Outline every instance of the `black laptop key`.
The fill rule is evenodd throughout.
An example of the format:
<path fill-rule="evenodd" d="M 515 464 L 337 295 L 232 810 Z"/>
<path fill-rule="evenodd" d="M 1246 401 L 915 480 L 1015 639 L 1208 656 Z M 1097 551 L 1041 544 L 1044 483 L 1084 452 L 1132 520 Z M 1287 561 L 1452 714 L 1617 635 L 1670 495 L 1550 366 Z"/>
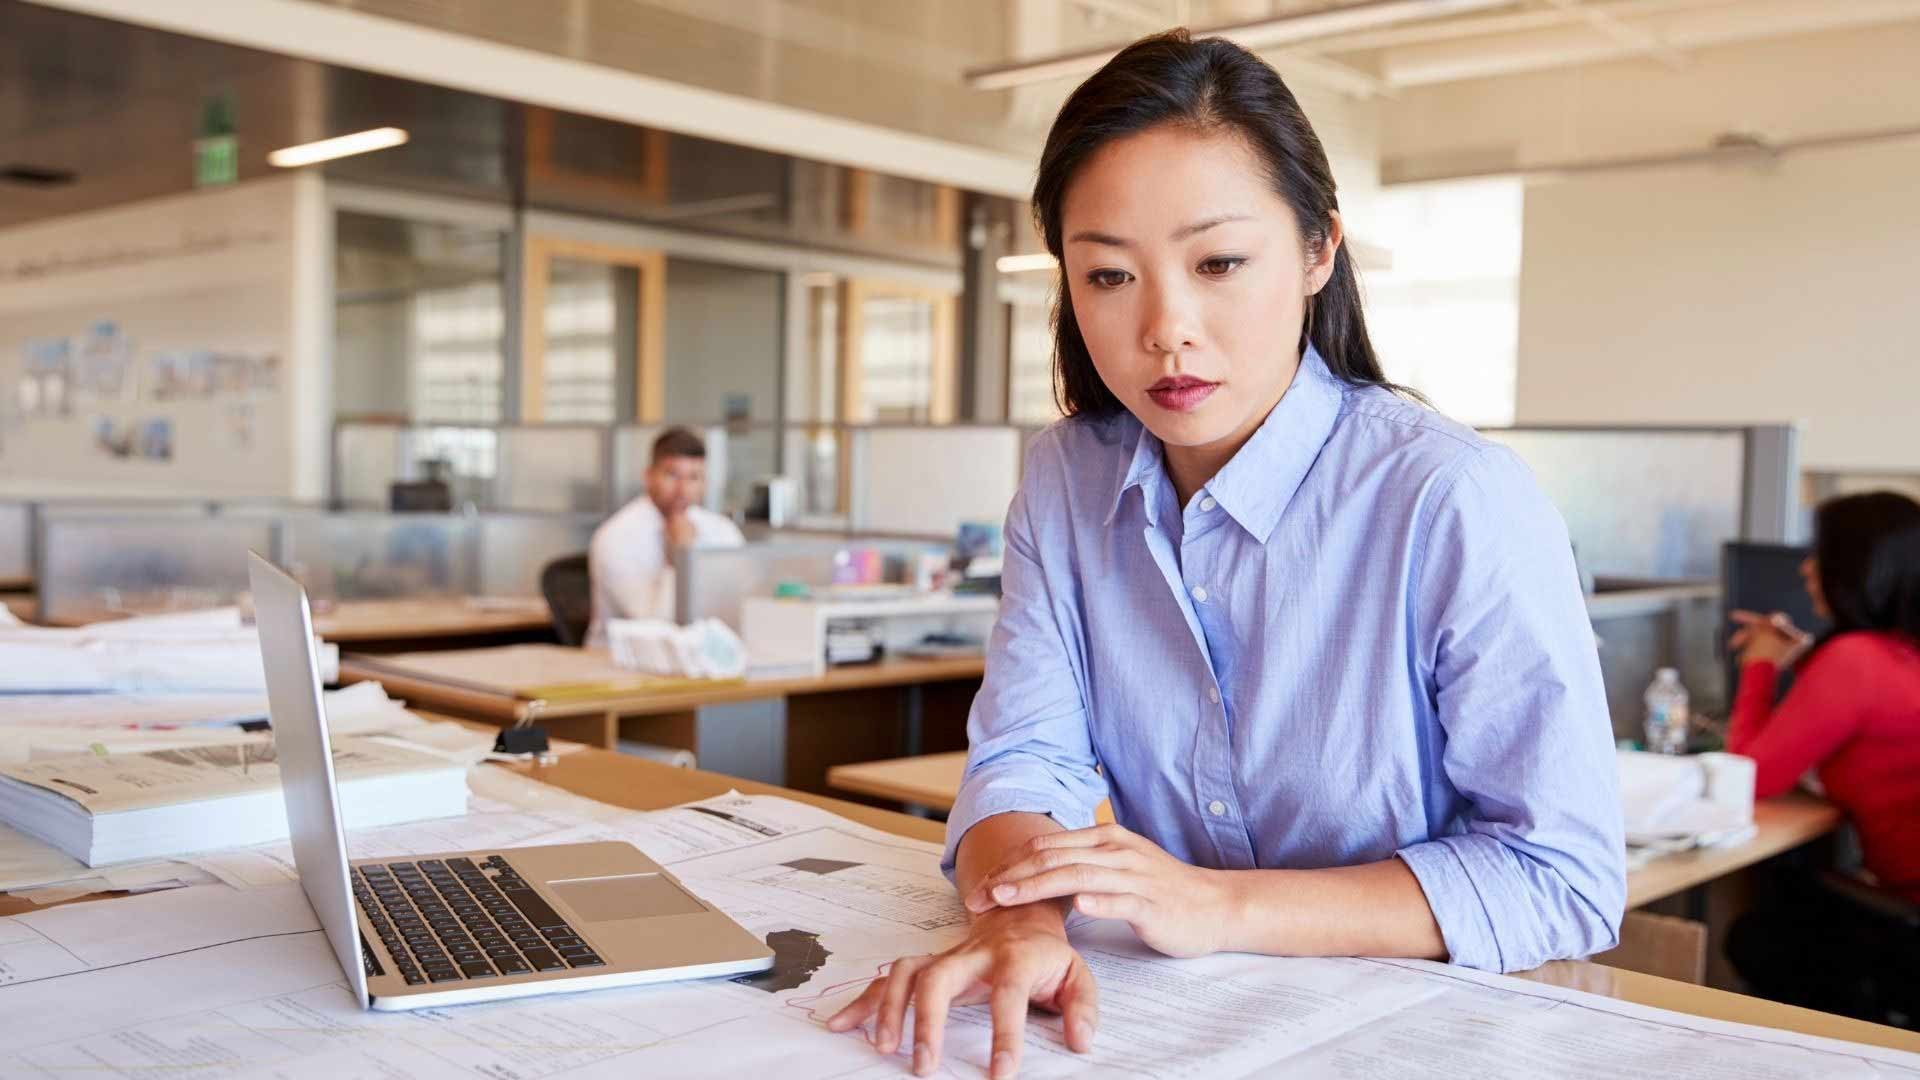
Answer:
<path fill-rule="evenodd" d="M 554 935 L 548 935 L 550 945 L 557 949 L 563 949 L 567 947 L 584 946 L 584 941 L 568 932 L 564 934 Z"/>
<path fill-rule="evenodd" d="M 599 966 L 604 966 L 604 961 L 590 950 L 578 955 L 568 954 L 567 959 L 574 968 L 579 968 Z"/>
<path fill-rule="evenodd" d="M 495 973 L 491 965 L 482 960 L 469 962 L 463 961 L 460 966 L 463 974 L 469 978 L 486 978 L 493 977 Z"/>
<path fill-rule="evenodd" d="M 463 977 L 458 969 L 449 967 L 429 967 L 425 973 L 432 982 L 459 981 Z"/>
<path fill-rule="evenodd" d="M 562 969 L 566 966 L 559 956 L 549 950 L 536 948 L 526 950 L 525 957 L 527 961 L 539 970 L 545 971 Z"/>
<path fill-rule="evenodd" d="M 506 975 L 528 973 L 531 969 L 525 960 L 515 957 L 504 957 L 496 959 L 496 965 L 501 974 Z"/>
<path fill-rule="evenodd" d="M 558 950 L 561 955 L 569 961 L 573 961 L 581 957 L 591 957 L 595 955 L 591 949 L 584 946 L 562 948 Z"/>
<path fill-rule="evenodd" d="M 385 974 L 369 944 L 362 938 L 360 942 L 362 950 L 365 974 L 371 977 Z"/>
<path fill-rule="evenodd" d="M 490 946 L 485 949 L 487 957 L 497 960 L 507 958 L 516 958 L 519 954 L 517 950 L 509 946 Z"/>
<path fill-rule="evenodd" d="M 408 985 L 418 985 L 423 983 L 427 980 L 418 970 L 404 972 L 403 976 Z"/>

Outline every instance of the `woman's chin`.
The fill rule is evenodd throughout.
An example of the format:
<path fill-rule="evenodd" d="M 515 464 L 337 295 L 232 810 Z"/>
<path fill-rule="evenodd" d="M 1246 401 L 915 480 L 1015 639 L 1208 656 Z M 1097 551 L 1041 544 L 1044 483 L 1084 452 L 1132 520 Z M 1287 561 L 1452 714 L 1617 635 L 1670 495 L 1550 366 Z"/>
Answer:
<path fill-rule="evenodd" d="M 1211 402 L 1194 411 L 1180 412 L 1158 408 L 1149 402 L 1146 409 L 1136 414 L 1151 433 L 1165 445 L 1185 447 L 1205 446 L 1230 436 L 1235 426 L 1232 418 L 1222 415 L 1222 411 L 1210 407 Z"/>

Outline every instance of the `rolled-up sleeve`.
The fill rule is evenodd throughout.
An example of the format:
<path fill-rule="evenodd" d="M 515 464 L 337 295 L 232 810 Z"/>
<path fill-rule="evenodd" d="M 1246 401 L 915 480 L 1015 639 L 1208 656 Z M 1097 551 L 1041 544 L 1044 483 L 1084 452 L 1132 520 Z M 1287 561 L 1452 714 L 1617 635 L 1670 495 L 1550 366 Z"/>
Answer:
<path fill-rule="evenodd" d="M 988 646 L 984 679 L 968 720 L 969 752 L 964 779 L 949 817 L 942 870 L 952 880 L 958 846 L 968 830 L 990 816 L 1011 812 L 1046 813 L 1068 830 L 1092 826 L 1096 807 L 1108 795 L 1105 781 L 1096 768 L 1082 689 L 1083 655 L 1071 598 L 1075 585 L 1066 574 L 1067 552 L 1041 550 L 1049 542 L 1047 529 L 1035 520 L 1033 505 L 1048 507 L 1049 455 L 1038 445 L 1029 451 L 1030 466 L 1010 507 L 1005 524 L 1001 606 Z M 1049 571 L 1064 576 L 1050 581 Z"/>
<path fill-rule="evenodd" d="M 1424 890 L 1453 963 L 1492 971 L 1526 970 L 1550 960 L 1584 956 L 1616 945 L 1626 894 L 1623 829 L 1610 722 L 1595 645 L 1563 522 L 1519 459 L 1504 447 L 1486 447 L 1469 456 L 1429 504 L 1423 544 L 1415 550 L 1414 653 L 1446 741 L 1439 760 L 1465 804 L 1443 835 L 1398 851 Z"/>

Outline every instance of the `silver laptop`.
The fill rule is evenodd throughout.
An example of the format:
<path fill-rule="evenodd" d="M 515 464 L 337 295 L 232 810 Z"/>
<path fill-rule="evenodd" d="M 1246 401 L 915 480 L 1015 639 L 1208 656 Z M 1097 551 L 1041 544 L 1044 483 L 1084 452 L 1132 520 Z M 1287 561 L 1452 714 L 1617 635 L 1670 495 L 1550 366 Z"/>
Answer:
<path fill-rule="evenodd" d="M 401 1010 L 768 970 L 775 955 L 762 941 L 694 895 L 633 845 L 611 842 L 449 852 L 410 859 L 348 860 L 321 695 L 309 606 L 301 585 L 258 554 L 250 554 L 250 577 L 294 857 L 303 888 L 363 1008 Z"/>

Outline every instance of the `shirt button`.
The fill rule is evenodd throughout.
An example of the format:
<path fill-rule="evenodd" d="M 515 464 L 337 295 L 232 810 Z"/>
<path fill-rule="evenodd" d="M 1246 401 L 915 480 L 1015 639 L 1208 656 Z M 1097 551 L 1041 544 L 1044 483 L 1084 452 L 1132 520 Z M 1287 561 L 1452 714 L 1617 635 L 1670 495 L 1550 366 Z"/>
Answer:
<path fill-rule="evenodd" d="M 1208 596 L 1208 590 L 1203 586 L 1194 586 L 1190 592 L 1195 601 L 1202 603 L 1206 603 Z"/>
<path fill-rule="evenodd" d="M 1221 696 L 1217 687 L 1209 686 L 1207 689 L 1207 694 L 1208 700 L 1212 703 L 1217 704 L 1221 701 Z"/>
<path fill-rule="evenodd" d="M 1221 800 L 1214 800 L 1208 805 L 1208 809 L 1211 814 L 1217 817 L 1225 815 L 1227 807 Z"/>
<path fill-rule="evenodd" d="M 1211 497 L 1204 497 L 1200 504 L 1201 511 L 1210 511 L 1214 509 L 1217 504 L 1215 499 Z"/>

